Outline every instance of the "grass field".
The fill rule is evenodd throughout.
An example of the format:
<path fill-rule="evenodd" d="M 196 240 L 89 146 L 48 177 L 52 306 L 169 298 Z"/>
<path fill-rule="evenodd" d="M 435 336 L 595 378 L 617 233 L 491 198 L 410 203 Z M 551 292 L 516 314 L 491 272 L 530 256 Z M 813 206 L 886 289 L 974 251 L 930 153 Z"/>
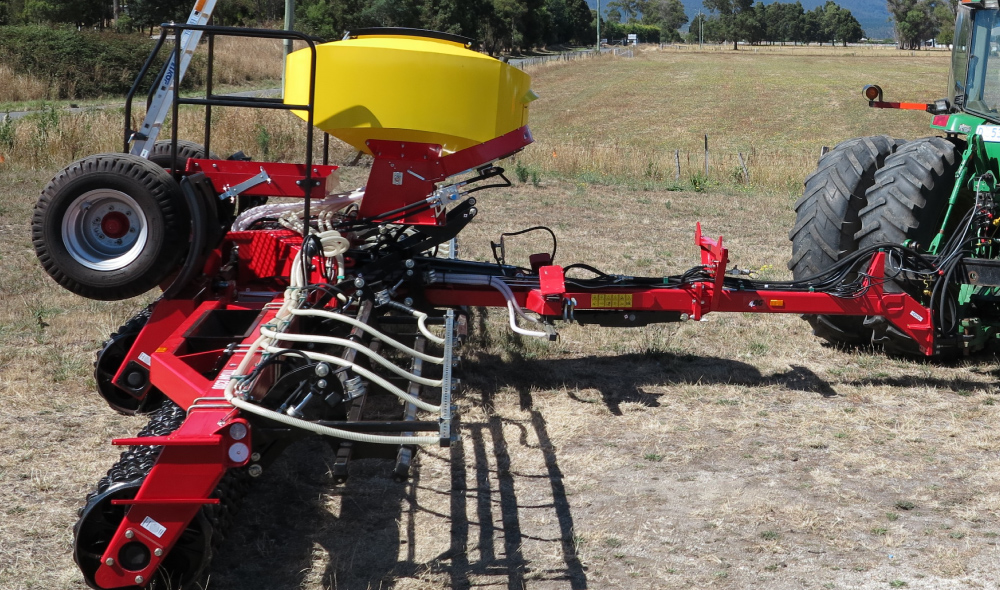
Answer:
<path fill-rule="evenodd" d="M 497 588 L 990 588 L 1000 576 L 1000 491 L 995 425 L 1000 407 L 996 358 L 988 357 L 945 365 L 889 358 L 869 350 L 840 351 L 821 344 L 798 317 L 733 314 L 637 330 L 564 327 L 556 344 L 519 339 L 498 318 L 477 312 L 476 330 L 462 353 L 462 444 L 421 453 L 416 476 L 405 486 L 392 481 L 387 464 L 356 462 L 347 486 L 332 485 L 325 444 L 300 443 L 259 480 L 214 566 L 209 588 L 402 589 Z M 846 55 L 839 47 L 812 56 L 775 52 L 648 52 L 631 59 L 598 59 L 536 68 L 532 129 L 537 141 L 518 161 L 539 179 L 479 196 L 480 217 L 462 236 L 462 255 L 487 260 L 490 240 L 502 232 L 545 222 L 560 235 L 558 263 L 585 262 L 612 272 L 655 276 L 683 271 L 697 263 L 693 224 L 701 220 L 708 235 L 726 235 L 732 262 L 766 276 L 784 277 L 797 187 L 790 188 L 795 156 L 799 184 L 822 147 L 856 135 L 886 132 L 903 138 L 926 134 L 927 115 L 867 109 L 859 93 L 862 83 L 878 81 L 891 99 L 937 99 L 948 67 L 943 55 Z M 31 206 L 55 165 L 33 167 L 12 154 L 0 170 L 0 258 L 0 494 L 0 589 L 79 589 L 83 583 L 71 560 L 72 525 L 84 495 L 117 457 L 109 438 L 135 433 L 144 421 L 115 415 L 94 395 L 90 363 L 102 339 L 148 300 L 100 303 L 79 299 L 54 286 L 36 264 L 27 235 Z M 739 150 L 759 154 L 751 173 L 776 179 L 750 187 L 721 178 L 691 190 L 690 171 L 676 187 L 671 178 L 638 180 L 649 159 L 673 158 L 673 149 L 697 150 L 706 132 L 722 154 Z M 525 237 L 508 249 L 512 259 L 549 246 Z M 346 169 L 345 185 L 364 183 L 365 169 Z M 587 162 L 601 154 L 606 169 Z"/>
<path fill-rule="evenodd" d="M 534 73 L 542 98 L 532 115 L 541 141 L 527 150 L 526 159 L 543 171 L 640 187 L 689 186 L 693 176 L 704 173 L 704 135 L 709 135 L 709 176 L 711 181 L 729 183 L 742 176 L 737 154 L 744 153 L 752 185 L 797 192 L 804 177 L 813 170 L 822 146 L 832 147 L 837 141 L 878 132 L 900 137 L 927 135 L 928 118 L 925 113 L 871 110 L 861 95 L 863 85 L 877 83 L 886 91 L 886 100 L 934 101 L 947 86 L 947 54 L 809 47 L 768 47 L 738 51 L 704 53 L 671 49 L 641 52 L 631 59 L 611 57 L 539 67 Z M 681 182 L 676 183 L 675 150 L 681 151 Z"/>

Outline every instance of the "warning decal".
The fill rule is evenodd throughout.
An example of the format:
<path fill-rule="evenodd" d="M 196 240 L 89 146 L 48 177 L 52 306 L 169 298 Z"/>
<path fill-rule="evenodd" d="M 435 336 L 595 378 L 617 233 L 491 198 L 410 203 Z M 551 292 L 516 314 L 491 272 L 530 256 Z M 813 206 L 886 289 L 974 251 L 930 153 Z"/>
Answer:
<path fill-rule="evenodd" d="M 592 294 L 590 308 L 611 308 L 616 309 L 631 308 L 633 305 L 633 294 Z"/>

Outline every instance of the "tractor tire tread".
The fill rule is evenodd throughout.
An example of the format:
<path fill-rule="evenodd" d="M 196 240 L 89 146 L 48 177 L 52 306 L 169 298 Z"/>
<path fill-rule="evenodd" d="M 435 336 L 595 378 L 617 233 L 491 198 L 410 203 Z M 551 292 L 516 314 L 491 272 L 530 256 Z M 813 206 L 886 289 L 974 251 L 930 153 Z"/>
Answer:
<path fill-rule="evenodd" d="M 806 178 L 803 196 L 795 203 L 796 221 L 788 236 L 794 246 L 788 266 L 796 280 L 816 274 L 858 248 L 855 234 L 860 228 L 860 210 L 865 206 L 866 190 L 875 182 L 875 172 L 903 142 L 884 135 L 849 139 L 838 144 L 821 158 L 815 171 Z M 804 319 L 812 326 L 814 334 L 834 344 L 849 345 L 862 345 L 870 342 L 871 332 L 865 329 L 861 317 L 803 315 Z"/>

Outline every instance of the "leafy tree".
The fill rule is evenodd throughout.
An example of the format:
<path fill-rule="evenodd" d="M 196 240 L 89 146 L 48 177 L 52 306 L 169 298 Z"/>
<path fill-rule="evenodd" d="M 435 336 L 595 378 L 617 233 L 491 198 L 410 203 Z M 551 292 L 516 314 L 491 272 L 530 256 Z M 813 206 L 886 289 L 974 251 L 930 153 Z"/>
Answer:
<path fill-rule="evenodd" d="M 849 10 L 843 9 L 830 0 L 825 6 L 825 13 L 824 17 L 825 25 L 825 29 L 828 35 L 832 40 L 841 42 L 846 47 L 848 42 L 857 42 L 864 36 L 864 32 L 860 24 Z"/>
<path fill-rule="evenodd" d="M 721 27 L 724 31 L 725 36 L 733 42 L 733 50 L 738 49 L 738 40 L 747 38 L 747 31 L 755 22 L 753 11 L 753 0 L 703 0 L 704 7 L 711 12 L 718 13 Z"/>
<path fill-rule="evenodd" d="M 643 13 L 643 24 L 659 25 L 661 32 L 661 41 L 675 41 L 680 40 L 679 28 L 688 23 L 688 18 L 685 12 L 683 4 L 680 0 L 648 0 Z"/>
<path fill-rule="evenodd" d="M 935 9 L 940 0 L 887 0 L 890 15 L 895 22 L 896 34 L 900 49 L 919 49 L 923 40 L 934 38 L 940 29 L 940 24 L 935 15 Z"/>
<path fill-rule="evenodd" d="M 606 4 L 610 11 L 617 11 L 618 14 L 621 15 L 618 22 L 636 22 L 642 13 L 646 3 L 641 0 L 612 0 Z M 620 20 L 624 16 L 624 21 Z"/>
<path fill-rule="evenodd" d="M 958 4 L 958 0 L 948 0 L 943 2 L 939 2 L 934 10 L 934 17 L 938 20 L 939 24 L 940 30 L 936 39 L 939 44 L 950 45 L 954 42 L 954 28 Z"/>

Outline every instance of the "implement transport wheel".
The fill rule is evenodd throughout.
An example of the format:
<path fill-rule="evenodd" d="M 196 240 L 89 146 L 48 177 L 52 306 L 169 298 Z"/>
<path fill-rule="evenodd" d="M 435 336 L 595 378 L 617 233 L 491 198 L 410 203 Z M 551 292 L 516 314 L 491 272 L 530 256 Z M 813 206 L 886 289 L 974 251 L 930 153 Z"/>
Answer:
<path fill-rule="evenodd" d="M 32 219 L 32 240 L 37 255 L 43 267 L 54 280 L 72 292 L 91 299 L 120 300 L 138 295 L 153 288 L 172 272 L 185 251 L 189 230 L 188 212 L 177 182 L 159 166 L 140 157 L 127 154 L 105 154 L 87 157 L 72 164 L 60 172 L 43 191 L 35 207 Z"/>
<path fill-rule="evenodd" d="M 855 235 L 861 229 L 860 212 L 867 204 L 866 191 L 874 184 L 876 172 L 902 142 L 886 136 L 875 136 L 852 139 L 842 142 L 822 157 L 815 172 L 806 178 L 804 195 L 795 204 L 797 219 L 788 236 L 792 242 L 792 257 L 788 265 L 795 280 L 802 280 L 826 269 L 842 258 L 856 251 L 860 245 Z M 871 342 L 872 330 L 865 326 L 863 317 L 843 316 L 803 315 L 803 319 L 810 323 L 815 335 L 837 345 L 863 345 Z"/>
<path fill-rule="evenodd" d="M 176 167 L 171 158 L 171 140 L 162 140 L 154 143 L 148 157 L 149 161 L 167 170 L 177 168 L 183 171 L 187 164 L 187 160 L 191 158 L 220 160 L 216 154 L 209 152 L 206 156 L 204 146 L 188 140 L 177 140 L 177 154 Z"/>
<path fill-rule="evenodd" d="M 926 137 L 907 143 L 885 161 L 885 166 L 876 173 L 876 181 L 867 194 L 868 204 L 861 212 L 862 229 L 856 234 L 861 248 L 885 242 L 900 244 L 906 243 L 918 250 L 925 250 L 941 228 L 944 213 L 953 188 L 964 145 L 958 145 L 947 139 L 939 137 Z M 923 356 L 915 341 L 883 318 L 870 318 L 866 323 L 874 329 L 873 342 L 882 345 L 888 354 Z M 904 288 L 900 282 L 889 280 L 885 286 L 886 291 L 903 292 Z M 889 268 L 887 263 L 887 277 L 898 273 L 898 269 Z M 946 355 L 956 351 L 938 349 L 935 354 Z"/>

